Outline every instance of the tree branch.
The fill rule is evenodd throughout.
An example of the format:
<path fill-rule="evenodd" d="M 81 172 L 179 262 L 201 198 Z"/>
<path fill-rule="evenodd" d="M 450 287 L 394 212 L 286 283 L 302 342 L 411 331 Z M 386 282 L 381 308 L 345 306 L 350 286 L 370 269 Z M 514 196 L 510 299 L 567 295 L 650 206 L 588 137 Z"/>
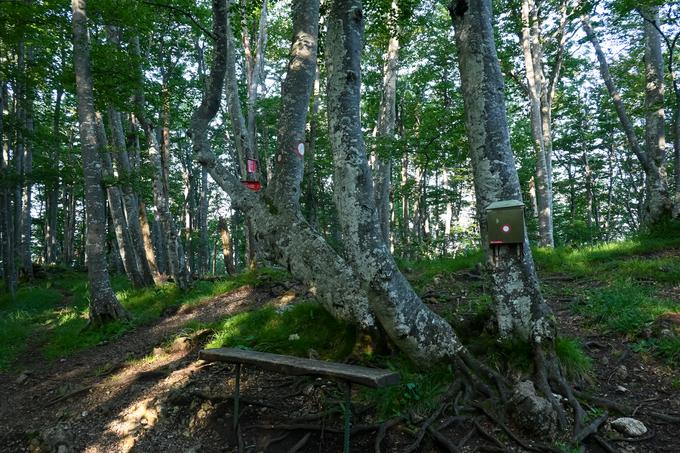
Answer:
<path fill-rule="evenodd" d="M 190 13 L 182 9 L 170 4 L 158 3 L 146 0 L 143 0 L 142 3 L 147 5 L 160 7 L 167 9 L 171 11 L 177 15 L 183 16 L 187 18 L 200 30 L 214 41 L 218 38 L 211 32 L 201 25 L 195 17 Z"/>

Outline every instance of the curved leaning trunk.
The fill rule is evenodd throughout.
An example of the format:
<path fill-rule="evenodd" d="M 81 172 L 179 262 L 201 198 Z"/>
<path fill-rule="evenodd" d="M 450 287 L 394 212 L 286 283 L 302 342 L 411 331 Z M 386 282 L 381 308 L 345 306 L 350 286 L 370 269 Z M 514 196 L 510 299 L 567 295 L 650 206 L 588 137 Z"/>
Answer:
<path fill-rule="evenodd" d="M 223 167 L 209 150 L 205 149 L 195 158 L 206 167 L 213 179 L 230 197 L 234 206 L 243 211 L 247 216 L 258 244 L 270 251 L 270 259 L 284 266 L 295 276 L 309 285 L 310 290 L 335 317 L 355 323 L 365 329 L 375 325 L 374 318 L 369 309 L 366 294 L 353 270 L 317 232 L 313 230 L 301 214 L 299 208 L 300 182 L 302 177 L 303 161 L 295 151 L 299 142 L 303 141 L 308 107 L 315 72 L 318 30 L 319 0 L 295 0 L 292 5 L 294 34 L 287 74 L 282 87 L 282 103 L 279 128 L 279 137 L 275 171 L 266 193 L 252 193 L 243 187 L 238 177 Z"/>
<path fill-rule="evenodd" d="M 371 173 L 368 165 L 360 118 L 360 56 L 363 46 L 363 16 L 361 0 L 337 0 L 331 3 L 326 44 L 328 79 L 327 93 L 330 134 L 335 166 L 335 199 L 343 235 L 344 247 L 352 267 L 368 292 L 370 307 L 393 342 L 414 360 L 429 361 L 454 356 L 463 348 L 451 326 L 422 303 L 397 267 L 383 240 L 376 213 Z"/>

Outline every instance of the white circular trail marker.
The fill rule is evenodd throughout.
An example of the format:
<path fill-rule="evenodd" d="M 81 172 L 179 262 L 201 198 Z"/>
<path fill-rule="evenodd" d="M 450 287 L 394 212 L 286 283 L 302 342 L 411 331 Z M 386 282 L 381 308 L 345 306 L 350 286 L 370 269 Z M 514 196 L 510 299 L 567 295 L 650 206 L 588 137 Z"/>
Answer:
<path fill-rule="evenodd" d="M 305 144 L 302 142 L 301 142 L 296 146 L 295 153 L 300 157 L 304 157 L 305 149 Z"/>

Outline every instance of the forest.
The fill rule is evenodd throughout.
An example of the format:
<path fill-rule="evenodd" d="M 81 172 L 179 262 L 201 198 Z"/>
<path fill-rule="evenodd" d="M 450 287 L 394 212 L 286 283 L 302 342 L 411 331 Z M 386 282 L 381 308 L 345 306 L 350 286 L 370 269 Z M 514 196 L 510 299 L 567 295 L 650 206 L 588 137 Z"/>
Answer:
<path fill-rule="evenodd" d="M 0 0 L 0 451 L 13 452 L 484 452 L 680 452 L 680 129 L 680 3 L 659 0 Z"/>

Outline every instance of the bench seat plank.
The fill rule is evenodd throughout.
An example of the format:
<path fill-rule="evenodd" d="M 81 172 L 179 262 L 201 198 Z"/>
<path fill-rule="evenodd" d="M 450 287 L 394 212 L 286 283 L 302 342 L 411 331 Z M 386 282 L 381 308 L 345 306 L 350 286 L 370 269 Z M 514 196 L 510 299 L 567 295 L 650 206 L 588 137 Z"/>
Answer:
<path fill-rule="evenodd" d="M 374 388 L 380 388 L 398 384 L 400 379 L 399 374 L 391 371 L 338 363 L 303 358 L 269 353 L 231 348 L 202 349 L 199 354 L 199 358 L 208 361 L 217 361 L 236 364 L 244 364 L 256 366 L 260 368 L 284 374 L 295 375 L 315 375 L 336 378 Z"/>

